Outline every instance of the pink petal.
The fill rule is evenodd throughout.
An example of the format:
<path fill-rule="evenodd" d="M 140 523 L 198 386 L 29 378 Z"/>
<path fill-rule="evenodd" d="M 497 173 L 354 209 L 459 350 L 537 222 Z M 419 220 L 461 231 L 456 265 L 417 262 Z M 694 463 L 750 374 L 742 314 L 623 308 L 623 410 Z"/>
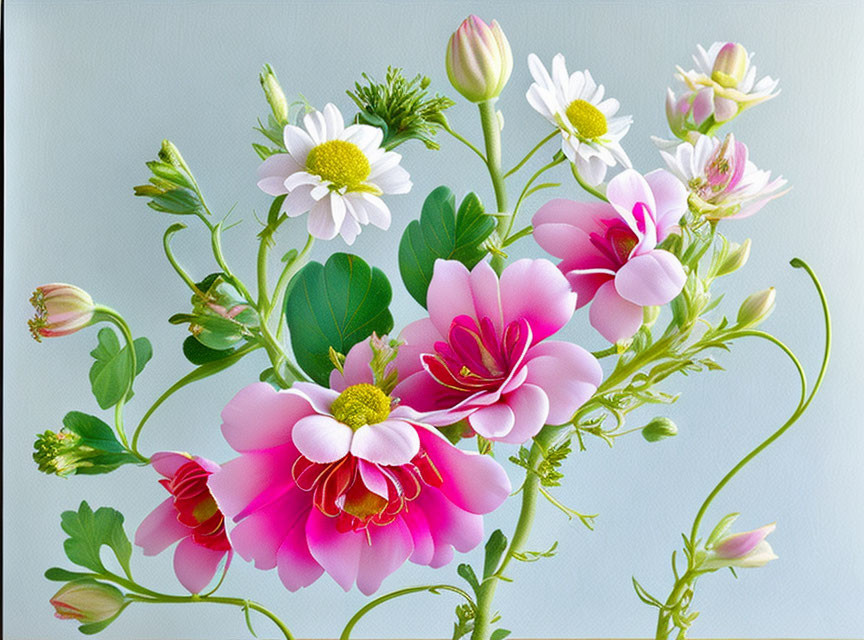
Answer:
<path fill-rule="evenodd" d="M 508 405 L 502 401 L 479 410 L 471 414 L 468 419 L 472 429 L 480 435 L 490 440 L 499 440 L 506 436 L 514 426 L 515 417 L 513 412 Z"/>
<path fill-rule="evenodd" d="M 435 544 L 430 530 L 430 526 L 421 508 L 410 508 L 402 512 L 401 516 L 408 528 L 412 537 L 413 551 L 409 559 L 413 563 L 420 565 L 428 565 L 432 560 L 435 550 Z"/>
<path fill-rule="evenodd" d="M 654 195 L 656 206 L 655 214 L 657 230 L 657 239 L 659 243 L 668 236 L 678 225 L 681 218 L 687 210 L 687 191 L 683 184 L 672 173 L 659 169 L 645 175 L 645 179 Z"/>
<path fill-rule="evenodd" d="M 329 518 L 316 509 L 312 509 L 306 524 L 306 537 L 310 553 L 319 565 L 346 591 L 350 590 L 357 577 L 363 546 L 368 544 L 365 533 L 352 531 L 340 533 L 336 528 L 334 519 Z"/>
<path fill-rule="evenodd" d="M 174 554 L 174 571 L 181 584 L 191 593 L 200 593 L 213 579 L 221 561 L 227 552 L 223 550 L 213 550 L 197 544 L 190 537 L 183 540 L 177 547 Z"/>
<path fill-rule="evenodd" d="M 632 337 L 642 324 L 643 316 L 642 307 L 626 300 L 619 295 L 615 287 L 615 282 L 611 280 L 599 288 L 592 303 L 589 313 L 590 324 L 606 339 L 613 343 Z"/>
<path fill-rule="evenodd" d="M 409 557 L 413 551 L 413 543 L 411 533 L 400 517 L 393 522 L 385 526 L 368 528 L 370 544 L 363 545 L 358 569 L 357 580 L 358 589 L 367 596 L 375 592 L 380 586 L 383 580 L 401 566 Z"/>
<path fill-rule="evenodd" d="M 305 519 L 311 506 L 311 494 L 293 488 L 263 507 L 253 512 L 231 530 L 230 539 L 233 548 L 247 561 L 254 561 L 256 568 L 266 570 L 274 568 L 277 563 L 277 552 L 292 529 L 300 522 L 305 523 Z"/>
<path fill-rule="evenodd" d="M 229 444 L 237 451 L 251 451 L 269 448 L 290 442 L 292 427 L 297 420 L 314 413 L 310 403 L 302 396 L 292 391 L 277 391 L 268 383 L 256 383 L 246 387 L 236 394 L 222 411 L 222 433 Z"/>
<path fill-rule="evenodd" d="M 738 111 L 738 104 L 734 100 L 723 98 L 718 96 L 714 98 L 714 113 L 715 121 L 719 123 L 728 121 L 737 115 Z"/>
<path fill-rule="evenodd" d="M 314 383 L 296 382 L 292 387 L 291 391 L 295 392 L 306 398 L 314 409 L 318 414 L 327 415 L 331 414 L 331 406 L 334 400 L 340 395 L 339 391 L 332 390 L 318 385 Z"/>
<path fill-rule="evenodd" d="M 474 267 L 469 276 L 475 311 L 473 317 L 480 319 L 487 317 L 491 320 L 496 331 L 500 333 L 503 329 L 501 300 L 498 276 L 487 262 L 482 261 Z"/>
<path fill-rule="evenodd" d="M 208 486 L 222 512 L 228 517 L 234 517 L 237 521 L 253 510 L 260 508 L 279 497 L 293 486 L 291 467 L 300 454 L 291 442 L 267 451 L 248 453 L 222 465 L 220 470 L 208 478 Z"/>
<path fill-rule="evenodd" d="M 343 391 L 349 386 L 362 383 L 373 384 L 374 380 L 370 364 L 373 357 L 373 352 L 369 340 L 365 340 L 356 344 L 351 348 L 346 356 L 342 374 L 335 368 L 330 375 L 330 388 L 335 391 Z"/>
<path fill-rule="evenodd" d="M 459 508 L 471 513 L 482 514 L 490 512 L 497 508 L 509 495 L 511 488 L 510 482 L 503 468 L 493 458 L 458 449 L 437 432 L 430 429 L 420 429 L 418 433 L 422 445 L 440 472 L 444 481 L 440 488 L 442 493 Z"/>
<path fill-rule="evenodd" d="M 313 557 L 310 553 L 306 538 L 306 522 L 309 514 L 305 514 L 288 533 L 277 553 L 277 569 L 280 580 L 289 591 L 293 592 L 303 587 L 309 586 L 321 576 L 324 570 Z"/>
<path fill-rule="evenodd" d="M 400 420 L 386 420 L 379 423 L 360 427 L 353 435 L 353 440 L 350 445 L 350 451 L 354 456 L 370 462 L 386 465 L 400 465 L 408 463 L 419 451 L 420 442 L 415 428 L 408 423 Z"/>
<path fill-rule="evenodd" d="M 344 457 L 350 451 L 354 433 L 350 427 L 337 421 L 333 417 L 315 414 L 301 419 L 294 426 L 292 437 L 294 444 L 303 456 L 314 462 L 323 463 L 333 462 Z"/>
<path fill-rule="evenodd" d="M 368 490 L 385 499 L 389 498 L 389 488 L 387 480 L 376 464 L 372 464 L 362 459 L 358 461 L 358 467 L 362 481 Z"/>
<path fill-rule="evenodd" d="M 580 202 L 563 199 L 553 199 L 541 207 L 532 218 L 532 223 L 535 228 L 547 224 L 559 224 L 572 226 L 588 234 L 595 232 L 603 232 L 604 228 L 598 221 L 616 216 L 615 211 L 608 203 Z M 562 259 L 567 255 L 561 255 Z"/>
<path fill-rule="evenodd" d="M 596 249 L 592 243 L 589 234 L 569 224 L 555 223 L 534 226 L 533 235 L 536 242 L 547 252 L 554 256 L 561 258 L 569 258 L 582 255 L 596 253 Z"/>
<path fill-rule="evenodd" d="M 172 478 L 180 467 L 192 460 L 192 457 L 184 453 L 169 451 L 154 453 L 150 460 L 151 465 L 158 473 L 167 478 Z"/>
<path fill-rule="evenodd" d="M 618 213 L 640 240 L 634 252 L 653 249 L 656 244 L 656 226 L 655 222 L 656 202 L 652 191 L 646 179 L 635 170 L 628 169 L 623 171 L 610 180 L 607 189 L 607 197 Z M 639 223 L 634 214 L 634 209 L 642 205 L 648 209 L 644 214 L 644 225 L 641 229 Z"/>
<path fill-rule="evenodd" d="M 548 424 L 559 424 L 568 420 L 582 404 L 591 397 L 602 380 L 603 373 L 599 362 L 586 350 L 572 343 L 549 341 L 533 347 L 529 353 L 526 368 L 528 372 L 526 383 L 540 387 L 548 398 L 549 404 L 549 413 L 547 418 Z"/>
<path fill-rule="evenodd" d="M 616 274 L 614 284 L 619 295 L 625 299 L 640 306 L 665 305 L 681 292 L 686 279 L 686 275 L 677 257 L 665 250 L 654 250 L 648 253 L 631 258 Z"/>
<path fill-rule="evenodd" d="M 502 274 L 500 281 L 504 325 L 523 318 L 527 320 L 531 328 L 533 337 L 532 345 L 537 343 L 556 332 L 569 321 L 575 309 L 576 295 L 571 291 L 570 284 L 560 271 L 550 261 L 542 259 L 534 260 L 523 259 L 510 264 Z"/>
<path fill-rule="evenodd" d="M 439 491 L 429 490 L 421 493 L 415 503 L 423 512 L 430 527 L 430 531 L 436 546 L 435 556 L 439 555 L 438 549 L 443 546 L 451 546 L 463 553 L 473 550 L 483 540 L 483 520 L 480 515 L 467 512 L 461 509 Z M 438 558 L 433 558 L 433 566 L 442 566 Z M 448 554 L 451 559 L 453 554 Z"/>
<path fill-rule="evenodd" d="M 751 531 L 735 534 L 726 537 L 715 547 L 714 552 L 718 557 L 725 558 L 739 558 L 754 550 L 767 536 L 776 529 L 776 524 L 773 523 Z"/>
<path fill-rule="evenodd" d="M 530 384 L 524 384 L 505 397 L 507 405 L 514 414 L 514 423 L 512 429 L 506 434 L 496 440 L 503 442 L 517 444 L 522 444 L 537 434 L 546 422 L 549 410 L 549 401 L 546 393 L 540 387 Z"/>
<path fill-rule="evenodd" d="M 452 320 L 461 314 L 475 317 L 475 310 L 468 269 L 461 263 L 454 260 L 443 260 L 439 259 L 435 262 L 432 279 L 427 292 L 427 306 L 431 320 L 440 334 L 444 336 L 448 335 Z"/>
<path fill-rule="evenodd" d="M 399 335 L 399 339 L 404 342 L 400 347 L 395 361 L 400 380 L 404 380 L 409 376 L 419 371 L 423 371 L 423 366 L 419 357 L 425 353 L 434 353 L 434 342 L 444 340 L 443 335 L 439 332 L 430 318 L 425 318 L 408 324 Z"/>
<path fill-rule="evenodd" d="M 692 108 L 693 118 L 696 126 L 700 126 L 714 112 L 714 99 L 713 88 L 707 87 L 697 92 L 692 104 Z"/>
<path fill-rule="evenodd" d="M 141 523 L 135 533 L 135 544 L 142 548 L 145 556 L 152 556 L 159 553 L 177 541 L 191 534 L 191 530 L 176 519 L 178 514 L 174 505 L 174 497 L 169 497 L 153 510 Z"/>

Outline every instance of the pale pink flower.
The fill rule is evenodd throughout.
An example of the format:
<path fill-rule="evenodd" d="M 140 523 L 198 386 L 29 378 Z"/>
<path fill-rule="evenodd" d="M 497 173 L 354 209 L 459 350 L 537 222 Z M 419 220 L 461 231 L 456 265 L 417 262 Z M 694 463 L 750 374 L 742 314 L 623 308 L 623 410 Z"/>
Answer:
<path fill-rule="evenodd" d="M 343 392 L 298 382 L 291 390 L 277 391 L 265 383 L 253 384 L 240 391 L 224 409 L 222 431 L 229 444 L 243 455 L 225 464 L 209 481 L 221 509 L 238 523 L 230 533 L 235 550 L 261 570 L 276 568 L 283 583 L 291 592 L 311 584 L 326 571 L 346 592 L 355 583 L 367 595 L 377 590 L 383 580 L 406 561 L 438 568 L 452 560 L 454 548 L 465 553 L 483 540 L 482 514 L 495 510 L 510 492 L 510 483 L 502 467 L 490 457 L 466 452 L 453 447 L 438 431 L 412 420 L 412 410 L 391 404 L 391 399 L 371 383 L 371 370 L 354 357 L 346 359 Z"/>
<path fill-rule="evenodd" d="M 210 583 L 224 557 L 228 556 L 226 562 L 230 562 L 232 552 L 225 528 L 225 519 L 208 487 L 211 474 L 219 470 L 219 465 L 204 458 L 176 452 L 160 452 L 151 456 L 151 466 L 165 478 L 159 481 L 171 495 L 146 517 L 135 533 L 135 544 L 143 548 L 144 556 L 156 555 L 179 540 L 174 556 L 174 570 L 179 581 L 190 593 L 198 593 Z"/>
<path fill-rule="evenodd" d="M 751 531 L 728 535 L 718 541 L 709 552 L 708 557 L 700 567 L 702 569 L 718 569 L 728 567 L 751 568 L 760 567 L 777 558 L 770 545 L 765 538 L 776 529 L 776 524 L 772 523 Z"/>
<path fill-rule="evenodd" d="M 747 146 L 739 141 L 730 133 L 723 140 L 699 134 L 693 143 L 683 142 L 673 149 L 659 151 L 668 168 L 689 190 L 691 206 L 710 219 L 731 218 L 739 219 L 751 216 L 771 200 L 785 194 L 788 190 L 781 190 L 788 182 L 780 176 L 772 180 L 770 171 L 759 170 L 749 159 Z"/>
<path fill-rule="evenodd" d="M 60 337 L 76 332 L 92 323 L 95 310 L 94 302 L 87 292 L 71 284 L 57 283 L 43 284 L 36 288 L 30 300 L 35 310 L 35 316 L 27 322 L 33 337 L 39 343 L 43 337 Z"/>
<path fill-rule="evenodd" d="M 563 275 L 547 260 L 518 260 L 505 269 L 500 279 L 486 262 L 481 262 L 470 272 L 459 261 L 437 260 L 427 295 L 429 317 L 408 325 L 399 336 L 403 342 L 395 362 L 401 380 L 393 391 L 402 403 L 424 414 L 423 419 L 440 427 L 466 418 L 474 431 L 487 439 L 521 444 L 537 434 L 545 423 L 558 424 L 569 420 L 577 408 L 593 394 L 602 379 L 602 370 L 594 356 L 575 344 L 545 340 L 566 324 L 572 315 L 576 299 Z"/>
<path fill-rule="evenodd" d="M 668 172 L 660 170 L 642 176 L 634 170 L 625 170 L 609 181 L 606 195 L 610 203 L 588 203 L 559 199 L 550 201 L 535 214 L 533 221 L 535 240 L 549 253 L 563 260 L 558 266 L 578 296 L 575 307 L 581 307 L 593 301 L 589 314 L 590 324 L 612 343 L 631 338 L 643 323 L 643 306 L 665 305 L 680 293 L 686 278 L 678 257 L 655 247 L 672 232 L 686 209 L 687 194 L 682 184 Z"/>

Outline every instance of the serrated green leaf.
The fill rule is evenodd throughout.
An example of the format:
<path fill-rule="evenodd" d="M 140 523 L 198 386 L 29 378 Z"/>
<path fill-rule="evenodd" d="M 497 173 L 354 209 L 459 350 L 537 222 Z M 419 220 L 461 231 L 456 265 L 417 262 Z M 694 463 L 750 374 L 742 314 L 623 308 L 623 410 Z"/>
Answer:
<path fill-rule="evenodd" d="M 98 573 L 105 573 L 106 569 L 100 558 L 101 547 L 106 544 L 113 552 L 124 571 L 128 574 L 132 548 L 123 528 L 124 517 L 118 511 L 104 506 L 93 512 L 86 501 L 82 501 L 78 511 L 66 511 L 61 516 L 61 527 L 69 537 L 64 543 L 64 550 L 70 561 Z"/>
<path fill-rule="evenodd" d="M 382 336 L 393 328 L 393 318 L 388 308 L 392 295 L 391 285 L 382 271 L 370 266 L 357 256 L 337 252 L 331 256 L 324 265 L 312 261 L 296 274 L 285 302 L 285 316 L 290 331 L 292 347 L 298 363 L 311 378 L 320 384 L 327 385 L 330 371 L 334 368 L 329 356 L 331 347 L 340 353 L 348 353 L 351 347 L 367 338 L 374 332 Z"/>
<path fill-rule="evenodd" d="M 130 376 L 130 362 L 126 345 L 121 349 L 118 337 L 112 329 L 105 327 L 98 332 L 98 345 L 90 354 L 95 360 L 90 370 L 89 375 L 92 391 L 101 409 L 107 409 L 117 404 L 126 392 Z M 152 347 L 148 339 L 143 337 L 133 340 L 136 357 L 136 375 L 140 374 L 146 364 L 152 356 Z"/>
<path fill-rule="evenodd" d="M 410 294 L 422 305 L 426 307 L 426 295 L 436 259 L 458 260 L 470 270 L 488 253 L 481 246 L 495 228 L 496 222 L 494 218 L 485 214 L 479 198 L 473 192 L 465 196 L 457 212 L 455 206 L 455 196 L 447 186 L 441 186 L 432 191 L 423 203 L 420 219 L 411 222 L 403 234 L 399 247 L 399 266 L 403 281 Z"/>
<path fill-rule="evenodd" d="M 499 563 L 502 556 L 506 550 L 508 542 L 507 538 L 500 529 L 496 529 L 490 536 L 485 546 L 485 555 L 483 575 L 484 580 L 493 575 L 497 569 Z"/>

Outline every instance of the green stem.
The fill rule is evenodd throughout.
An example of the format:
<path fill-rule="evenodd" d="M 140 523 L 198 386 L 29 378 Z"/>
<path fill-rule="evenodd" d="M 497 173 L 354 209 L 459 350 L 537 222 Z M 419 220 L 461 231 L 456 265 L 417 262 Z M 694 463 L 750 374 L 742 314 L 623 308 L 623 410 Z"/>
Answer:
<path fill-rule="evenodd" d="M 502 244 L 502 248 L 506 247 L 520 239 L 529 235 L 533 234 L 533 227 L 529 225 L 512 234 L 511 234 L 506 238 Z"/>
<path fill-rule="evenodd" d="M 531 470 L 526 471 L 526 477 L 522 489 L 522 501 L 518 520 L 508 548 L 494 574 L 484 580 L 478 593 L 478 599 L 473 631 L 471 636 L 472 640 L 488 640 L 491 633 L 491 620 L 493 616 L 492 607 L 496 588 L 499 581 L 512 558 L 523 549 L 532 528 L 535 516 L 540 486 L 540 476 L 533 471 L 542 458 L 542 447 L 536 440 L 532 445 L 529 455 L 528 463 Z"/>
<path fill-rule="evenodd" d="M 472 608 L 476 611 L 476 607 L 470 595 L 461 589 L 450 585 L 440 584 L 405 588 L 379 597 L 367 604 L 355 613 L 345 626 L 340 636 L 340 640 L 350 640 L 350 635 L 352 630 L 363 616 L 376 607 L 388 601 L 402 596 L 425 591 L 436 593 L 439 591 L 450 591 L 459 595 L 465 599 Z"/>
<path fill-rule="evenodd" d="M 501 150 L 500 127 L 495 108 L 496 99 L 478 103 L 486 151 L 486 163 L 492 182 L 495 195 L 498 221 L 496 231 L 498 237 L 502 242 L 511 223 L 512 214 L 507 213 L 508 202 L 506 187 L 501 169 Z M 500 274 L 503 270 L 505 257 L 498 253 L 492 255 L 491 266 Z"/>
<path fill-rule="evenodd" d="M 253 343 L 242 347 L 226 358 L 201 365 L 188 374 L 182 377 L 170 387 L 154 402 L 141 419 L 133 433 L 132 442 L 132 452 L 138 456 L 138 441 L 143 428 L 156 409 L 160 406 L 173 394 L 187 385 L 215 374 L 234 364 L 247 354 L 261 347 L 261 343 Z"/>
<path fill-rule="evenodd" d="M 594 187 L 593 187 L 586 182 L 579 172 L 574 163 L 571 162 L 571 171 L 575 179 L 584 190 L 601 200 L 608 202 L 607 198 L 604 194 Z"/>
<path fill-rule="evenodd" d="M 237 289 L 248 303 L 253 306 L 256 304 L 254 299 L 245 285 L 231 270 L 226 261 L 222 250 L 221 241 L 221 234 L 222 224 L 221 222 L 211 226 L 211 246 L 215 260 L 226 277 Z"/>
<path fill-rule="evenodd" d="M 280 301 L 283 295 L 294 275 L 306 264 L 308 255 L 314 243 L 314 237 L 310 234 L 303 248 L 297 256 L 286 264 L 277 281 L 273 294 L 270 307 L 266 313 L 267 320 L 269 320 L 273 311 L 281 306 Z"/>
<path fill-rule="evenodd" d="M 486 157 L 475 145 L 449 127 L 449 122 L 441 125 L 443 129 L 457 140 L 461 142 L 479 156 L 484 163 L 486 163 Z"/>
<path fill-rule="evenodd" d="M 565 159 L 564 154 L 556 155 L 556 157 L 551 161 L 536 171 L 531 177 L 525 185 L 518 199 L 514 208 L 513 217 L 510 222 L 511 227 L 516 214 L 517 214 L 522 203 L 527 196 L 532 185 L 541 175 L 550 169 L 562 163 Z M 509 226 L 507 232 L 509 234 Z"/>
<path fill-rule="evenodd" d="M 170 226 L 165 232 L 163 236 L 163 246 L 164 252 L 169 262 L 180 277 L 194 293 L 202 299 L 206 296 L 198 289 L 197 285 L 194 281 L 176 260 L 170 245 L 172 237 L 176 232 L 187 228 L 186 224 L 176 223 Z"/>
<path fill-rule="evenodd" d="M 179 604 L 192 603 L 207 603 L 231 605 L 254 610 L 269 618 L 279 629 L 286 640 L 294 640 L 293 634 L 281 619 L 262 605 L 256 602 L 239 598 L 215 596 L 211 597 L 202 597 L 197 595 L 185 596 L 173 596 L 165 594 L 147 597 L 128 593 L 127 598 L 136 602 L 155 604 L 162 604 L 175 603 Z"/>
<path fill-rule="evenodd" d="M 556 129 L 537 143 L 519 163 L 503 175 L 504 179 L 513 174 L 523 167 L 536 152 L 550 140 L 559 135 L 560 131 Z"/>

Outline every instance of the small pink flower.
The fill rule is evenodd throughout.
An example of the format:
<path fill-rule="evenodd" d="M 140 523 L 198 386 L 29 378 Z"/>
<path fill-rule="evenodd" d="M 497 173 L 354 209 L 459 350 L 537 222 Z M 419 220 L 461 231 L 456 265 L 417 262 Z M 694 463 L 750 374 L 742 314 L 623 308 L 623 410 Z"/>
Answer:
<path fill-rule="evenodd" d="M 224 409 L 222 431 L 229 444 L 243 455 L 223 465 L 209 482 L 222 511 L 239 523 L 231 532 L 231 541 L 239 554 L 260 569 L 277 568 L 280 579 L 291 592 L 311 584 L 327 571 L 346 592 L 354 583 L 367 596 L 377 590 L 383 580 L 407 560 L 437 568 L 451 561 L 454 549 L 465 553 L 481 542 L 483 535 L 482 515 L 496 509 L 511 491 L 504 469 L 491 458 L 458 450 L 432 428 L 414 421 L 411 409 L 392 405 L 392 400 L 371 383 L 371 369 L 355 356 L 347 358 L 340 392 L 301 382 L 288 391 L 277 391 L 267 384 L 253 384 L 240 391 Z"/>
<path fill-rule="evenodd" d="M 39 343 L 43 337 L 59 337 L 73 333 L 91 324 L 95 309 L 91 296 L 85 291 L 73 285 L 61 283 L 51 283 L 37 287 L 30 300 L 35 309 L 35 316 L 27 322 L 33 337 Z"/>
<path fill-rule="evenodd" d="M 199 593 L 211 582 L 222 560 L 227 554 L 229 563 L 232 553 L 225 527 L 225 519 L 210 491 L 209 480 L 212 474 L 219 470 L 219 465 L 204 458 L 175 452 L 161 452 L 151 456 L 151 466 L 165 478 L 158 482 L 172 495 L 158 506 L 139 526 L 135 535 L 135 544 L 143 548 L 144 556 L 156 555 L 179 540 L 174 556 L 174 569 L 179 581 L 190 593 Z"/>
<path fill-rule="evenodd" d="M 404 341 L 395 360 L 401 381 L 393 391 L 402 403 L 424 414 L 423 420 L 441 427 L 466 418 L 475 432 L 490 440 L 521 443 L 535 436 L 545 423 L 559 424 L 568 421 L 577 408 L 591 396 L 602 379 L 602 368 L 592 355 L 575 344 L 545 340 L 565 325 L 572 315 L 576 299 L 563 275 L 547 260 L 519 260 L 506 268 L 499 279 L 488 263 L 481 262 L 470 272 L 458 261 L 437 260 L 427 295 L 429 317 L 408 325 L 399 337 Z"/>
<path fill-rule="evenodd" d="M 700 568 L 705 569 L 716 569 L 728 567 L 734 567 L 747 568 L 760 567 L 777 558 L 770 545 L 765 538 L 776 529 L 776 524 L 772 523 L 751 531 L 728 535 L 717 542 Z"/>
<path fill-rule="evenodd" d="M 558 266 L 578 294 L 577 309 L 592 301 L 589 317 L 592 326 L 612 343 L 631 338 L 643 323 L 643 307 L 667 304 L 680 293 L 686 278 L 682 265 L 674 255 L 655 247 L 672 232 L 686 209 L 687 194 L 682 184 L 670 173 L 660 170 L 642 176 L 634 170 L 625 170 L 610 180 L 607 189 L 608 203 L 584 203 L 561 199 L 550 201 L 535 214 L 533 221 L 535 239 L 547 252 L 563 260 Z"/>

